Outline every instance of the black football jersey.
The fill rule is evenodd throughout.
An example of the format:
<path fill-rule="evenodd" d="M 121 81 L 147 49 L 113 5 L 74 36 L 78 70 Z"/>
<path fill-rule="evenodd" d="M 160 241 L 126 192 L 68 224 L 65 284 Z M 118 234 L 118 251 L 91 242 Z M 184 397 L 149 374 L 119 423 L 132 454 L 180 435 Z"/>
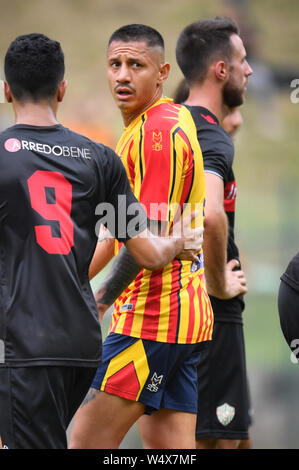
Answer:
<path fill-rule="evenodd" d="M 99 220 L 98 205 L 105 202 L 115 211 L 115 235 L 121 242 L 129 238 L 126 232 L 120 237 L 117 224 L 120 219 L 128 223 L 134 217 L 127 212 L 128 204 L 138 203 L 131 191 L 125 170 L 118 156 L 111 149 L 73 132 L 59 124 L 47 127 L 18 124 L 0 133 L 0 339 L 4 344 L 4 361 L 1 366 L 63 365 L 98 366 L 101 358 L 101 331 L 95 302 L 88 278 L 88 270 L 97 242 L 96 227 Z M 146 221 L 139 225 L 140 232 L 146 228 Z"/>
<path fill-rule="evenodd" d="M 235 178 L 233 170 L 234 150 L 234 145 L 231 138 L 219 123 L 217 117 L 204 107 L 196 106 L 187 106 L 192 115 L 196 126 L 198 138 L 202 152 L 205 172 L 209 172 L 217 175 L 223 180 L 224 190 L 224 207 L 228 220 L 228 231 L 227 260 L 235 259 L 239 259 L 239 251 L 235 241 L 234 231 L 235 219 L 235 207 L 237 190 Z M 223 300 L 210 296 L 211 301 L 216 321 L 229 321 L 242 322 L 242 312 L 244 308 L 244 303 L 243 298 L 238 297 L 233 299 Z"/>

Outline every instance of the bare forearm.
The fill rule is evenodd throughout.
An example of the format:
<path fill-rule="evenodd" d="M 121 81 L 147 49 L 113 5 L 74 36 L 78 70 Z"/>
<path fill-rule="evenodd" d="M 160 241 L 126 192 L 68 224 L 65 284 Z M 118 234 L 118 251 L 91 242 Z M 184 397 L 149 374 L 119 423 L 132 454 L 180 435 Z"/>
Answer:
<path fill-rule="evenodd" d="M 90 280 L 98 274 L 108 263 L 113 258 L 114 252 L 114 239 L 110 238 L 109 239 L 100 241 L 98 243 L 93 257 L 89 269 L 89 278 Z"/>
<path fill-rule="evenodd" d="M 150 270 L 157 270 L 168 264 L 182 251 L 184 244 L 183 240 L 173 237 L 166 238 L 154 236 L 153 234 L 149 233 L 147 239 L 143 238 L 130 240 L 126 243 L 127 248 L 140 266 Z"/>
<path fill-rule="evenodd" d="M 108 305 L 108 306 L 112 304 L 135 278 L 141 269 L 127 249 L 123 246 L 120 251 L 113 264 L 110 272 L 98 289 L 96 296 L 97 303 Z"/>

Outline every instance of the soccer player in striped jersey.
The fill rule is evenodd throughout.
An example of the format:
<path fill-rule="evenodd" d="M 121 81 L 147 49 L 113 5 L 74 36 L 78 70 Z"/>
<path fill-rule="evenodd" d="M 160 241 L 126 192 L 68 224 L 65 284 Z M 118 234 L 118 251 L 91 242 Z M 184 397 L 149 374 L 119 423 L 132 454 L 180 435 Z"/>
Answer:
<path fill-rule="evenodd" d="M 146 439 L 146 446 L 153 448 L 195 448 L 195 429 L 197 406 L 197 367 L 203 347 L 212 338 L 213 314 L 204 281 L 204 264 L 201 250 L 195 262 L 184 259 L 184 255 L 164 268 L 153 272 L 134 266 L 122 247 L 116 262 L 97 295 L 102 312 L 119 296 L 115 304 L 110 331 L 104 343 L 103 366 L 99 368 L 93 384 L 89 401 L 80 408 L 75 421 L 70 444 L 71 448 L 117 448 L 129 429 L 141 416 L 144 425 L 148 419 L 154 430 Z M 193 120 L 188 110 L 162 95 L 164 82 L 167 78 L 170 66 L 164 60 L 164 40 L 158 32 L 146 25 L 128 25 L 117 30 L 110 38 L 107 54 L 108 79 L 112 94 L 122 114 L 125 129 L 116 149 L 125 167 L 134 194 L 145 207 L 152 229 L 163 235 L 167 233 L 173 222 L 184 211 L 200 207 L 201 211 L 195 223 L 201 226 L 203 222 L 203 210 L 205 199 L 205 184 L 202 156 Z M 98 243 L 98 249 L 90 270 L 93 276 L 107 260 L 107 247 Z"/>

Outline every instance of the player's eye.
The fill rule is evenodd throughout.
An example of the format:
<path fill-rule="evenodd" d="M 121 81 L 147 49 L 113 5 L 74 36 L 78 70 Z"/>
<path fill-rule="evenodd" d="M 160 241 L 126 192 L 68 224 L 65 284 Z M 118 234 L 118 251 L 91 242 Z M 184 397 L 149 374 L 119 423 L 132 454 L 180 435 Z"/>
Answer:
<path fill-rule="evenodd" d="M 139 68 L 143 66 L 138 62 L 133 62 L 132 65 L 134 68 Z"/>

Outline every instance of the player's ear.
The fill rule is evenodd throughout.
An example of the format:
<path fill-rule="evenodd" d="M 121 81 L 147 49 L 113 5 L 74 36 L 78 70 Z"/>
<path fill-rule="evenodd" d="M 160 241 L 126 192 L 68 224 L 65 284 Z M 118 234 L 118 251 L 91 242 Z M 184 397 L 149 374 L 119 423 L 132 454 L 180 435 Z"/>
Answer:
<path fill-rule="evenodd" d="M 170 70 L 170 65 L 167 61 L 166 63 L 162 63 L 160 66 L 158 80 L 158 85 L 164 84 L 163 83 L 168 77 Z"/>
<path fill-rule="evenodd" d="M 5 80 L 4 83 L 4 95 L 7 102 L 10 103 L 12 102 L 12 96 L 10 88 L 7 82 Z"/>
<path fill-rule="evenodd" d="M 57 98 L 58 102 L 61 102 L 63 100 L 66 90 L 67 86 L 67 82 L 68 81 L 64 80 L 60 82 L 58 86 Z"/>
<path fill-rule="evenodd" d="M 229 75 L 229 68 L 228 64 L 224 61 L 219 61 L 214 64 L 214 68 L 215 74 L 218 80 L 225 81 Z"/>

